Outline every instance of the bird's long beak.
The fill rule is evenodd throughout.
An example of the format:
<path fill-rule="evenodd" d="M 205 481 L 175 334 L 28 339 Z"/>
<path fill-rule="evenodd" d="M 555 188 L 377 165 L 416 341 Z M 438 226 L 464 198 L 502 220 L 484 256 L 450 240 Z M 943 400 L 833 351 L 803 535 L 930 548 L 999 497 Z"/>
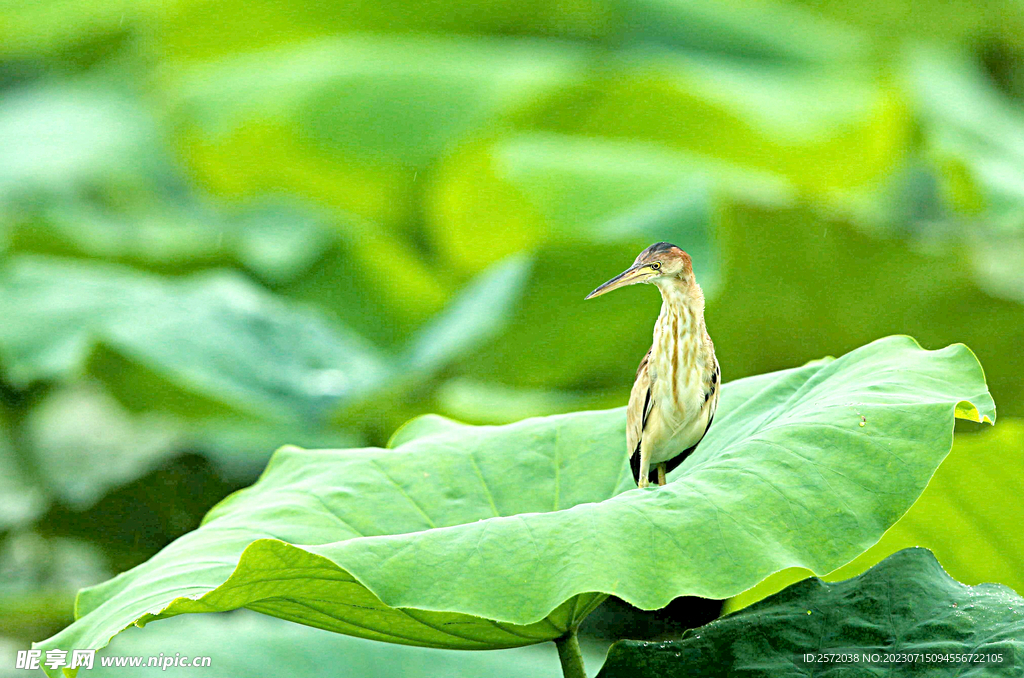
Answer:
<path fill-rule="evenodd" d="M 618 288 L 636 283 L 641 282 L 646 278 L 643 266 L 635 265 L 622 273 L 601 285 L 591 292 L 585 299 L 590 299 L 601 295 Z"/>

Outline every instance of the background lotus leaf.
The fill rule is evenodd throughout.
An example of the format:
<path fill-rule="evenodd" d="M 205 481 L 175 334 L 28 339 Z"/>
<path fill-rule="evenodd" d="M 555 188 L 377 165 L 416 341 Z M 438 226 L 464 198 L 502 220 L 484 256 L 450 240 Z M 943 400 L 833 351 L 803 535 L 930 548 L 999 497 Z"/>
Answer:
<path fill-rule="evenodd" d="M 821 676 L 867 675 L 910 676 L 925 672 L 930 676 L 1017 676 L 1024 656 L 1024 599 L 1006 586 L 987 584 L 969 587 L 950 578 L 928 550 L 908 548 L 893 555 L 858 577 L 832 584 L 815 579 L 796 584 L 744 610 L 687 633 L 683 640 L 655 643 L 623 641 L 613 646 L 599 675 L 604 678 L 628 677 L 729 676 L 749 670 L 774 675 L 798 675 L 811 672 Z M 805 662 L 804 654 L 857 654 L 858 660 Z M 928 655 L 985 655 L 985 661 L 929 660 Z M 894 662 L 883 658 L 888 654 L 906 655 L 912 659 Z M 864 654 L 880 656 L 876 661 L 861 661 Z"/>

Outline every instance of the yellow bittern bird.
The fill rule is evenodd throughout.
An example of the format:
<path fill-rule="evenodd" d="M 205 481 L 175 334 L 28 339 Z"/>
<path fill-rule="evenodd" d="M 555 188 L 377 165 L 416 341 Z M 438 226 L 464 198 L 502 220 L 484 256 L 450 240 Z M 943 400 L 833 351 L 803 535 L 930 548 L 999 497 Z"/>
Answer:
<path fill-rule="evenodd" d="M 677 246 L 661 241 L 642 251 L 630 268 L 598 287 L 585 298 L 590 299 L 620 287 L 638 283 L 653 283 L 659 287 L 664 302 L 654 328 L 652 347 L 640 362 L 627 409 L 627 449 L 634 478 L 639 488 L 647 487 L 651 464 L 656 465 L 658 485 L 665 485 L 667 473 L 679 465 L 696 447 L 710 427 L 718 404 L 721 377 L 713 343 L 704 324 L 704 293 L 694 277 L 691 257 Z"/>

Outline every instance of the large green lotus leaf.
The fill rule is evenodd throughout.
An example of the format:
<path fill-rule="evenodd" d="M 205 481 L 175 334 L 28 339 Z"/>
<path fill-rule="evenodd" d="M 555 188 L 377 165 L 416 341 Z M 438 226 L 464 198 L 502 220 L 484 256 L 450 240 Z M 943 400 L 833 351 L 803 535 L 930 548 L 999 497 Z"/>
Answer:
<path fill-rule="evenodd" d="M 858 575 L 893 553 L 911 546 L 926 546 L 933 551 L 948 572 L 959 581 L 969 584 L 993 581 L 1024 592 L 1024 574 L 1018 565 L 1024 561 L 1024 536 L 1018 528 L 1024 521 L 1024 507 L 1019 499 L 1024 487 L 1024 422 L 1003 417 L 998 427 L 973 433 L 958 432 L 951 452 L 916 503 L 871 549 L 826 577 L 827 581 L 836 581 Z M 775 574 L 751 589 L 729 600 L 726 609 L 739 609 L 811 575 L 806 570 L 790 569 Z"/>
<path fill-rule="evenodd" d="M 317 421 L 342 401 L 375 386 L 387 369 L 380 355 L 355 335 L 330 326 L 315 314 L 291 306 L 238 276 L 226 273 L 209 273 L 182 280 L 167 280 L 115 266 L 47 258 L 23 256 L 9 260 L 0 279 L 0 310 L 5 321 L 0 328 L 0 342 L 10 377 L 18 383 L 75 376 L 87 367 L 108 384 L 127 405 L 207 416 L 240 412 L 274 421 Z"/>
<path fill-rule="evenodd" d="M 577 623 L 610 592 L 646 610 L 661 607 L 679 595 L 730 597 L 784 566 L 800 565 L 826 573 L 862 552 L 909 508 L 950 448 L 954 416 L 992 422 L 995 411 L 979 364 L 964 345 L 926 352 L 907 336 L 878 340 L 844 356 L 725 385 L 718 418 L 703 444 L 663 488 L 635 490 L 624 452 L 624 410 L 596 411 L 528 420 L 501 427 L 439 426 L 435 423 L 406 433 L 396 449 L 328 450 L 280 449 L 257 484 L 228 498 L 210 512 L 199 529 L 179 539 L 148 562 L 79 596 L 76 622 L 40 647 L 101 647 L 125 626 L 183 613 L 246 608 L 338 632 L 400 643 L 472 649 L 518 646 L 553 639 Z"/>
<path fill-rule="evenodd" d="M 540 94 L 562 85 L 582 68 L 585 52 L 562 44 L 523 42 L 499 39 L 349 36 L 316 41 L 274 52 L 242 55 L 175 71 L 165 79 L 164 91 L 174 112 L 188 162 L 210 187 L 225 196 L 249 195 L 275 190 L 314 199 L 384 224 L 395 224 L 411 215 L 421 173 L 451 145 Z"/>
<path fill-rule="evenodd" d="M 990 584 L 968 587 L 952 579 L 926 549 L 906 549 L 892 556 L 857 578 L 835 583 L 808 579 L 744 610 L 687 632 L 683 639 L 659 643 L 622 641 L 612 646 L 600 678 L 659 678 L 749 675 L 794 676 L 814 675 L 835 678 L 842 676 L 1019 676 L 1024 654 L 1024 599 L 1006 587 Z M 856 654 L 859 659 L 841 662 L 805 661 L 804 655 L 818 653 Z M 930 659 L 926 656 L 948 654 L 998 655 L 975 663 L 952 659 Z M 887 661 L 886 653 L 912 654 L 910 661 Z M 879 656 L 878 660 L 862 660 L 864 654 Z"/>
<path fill-rule="evenodd" d="M 562 678 L 556 651 L 550 643 L 490 652 L 469 652 L 386 644 L 353 637 L 339 636 L 323 630 L 295 624 L 247 611 L 239 611 L 230 614 L 212 615 L 185 615 L 142 630 L 131 628 L 112 640 L 108 653 L 117 657 L 184 656 L 211 656 L 210 665 L 201 669 L 206 678 L 231 678 L 265 675 L 268 666 L 278 678 L 305 678 L 327 672 L 345 678 L 438 678 L 442 676 L 487 676 L 493 678 Z M 185 676 L 197 671 L 192 667 L 144 667 L 130 670 L 133 676 Z M 580 640 L 586 663 L 596 669 L 604 659 L 608 643 L 590 643 Z M 101 667 L 98 659 L 93 670 L 84 675 L 112 678 L 127 671 L 122 667 Z"/>

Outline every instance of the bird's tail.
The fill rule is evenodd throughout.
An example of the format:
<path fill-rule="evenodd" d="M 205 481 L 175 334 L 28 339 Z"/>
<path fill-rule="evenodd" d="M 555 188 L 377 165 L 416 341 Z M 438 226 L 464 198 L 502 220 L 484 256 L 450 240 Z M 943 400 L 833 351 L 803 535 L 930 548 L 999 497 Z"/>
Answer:
<path fill-rule="evenodd" d="M 635 483 L 639 486 L 639 481 L 641 465 L 641 457 L 639 448 L 639 444 L 630 458 L 630 465 Z"/>

